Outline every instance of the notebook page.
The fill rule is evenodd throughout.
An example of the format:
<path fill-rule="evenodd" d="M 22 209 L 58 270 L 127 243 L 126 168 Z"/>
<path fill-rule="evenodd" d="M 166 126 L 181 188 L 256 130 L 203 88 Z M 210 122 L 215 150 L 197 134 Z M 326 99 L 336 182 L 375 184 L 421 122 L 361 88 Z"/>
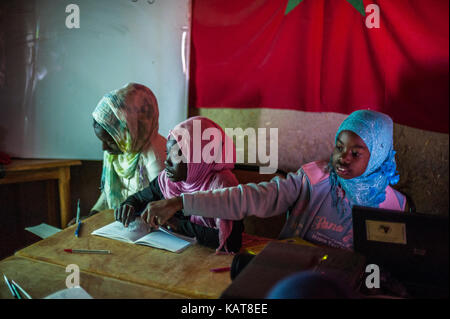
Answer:
<path fill-rule="evenodd" d="M 184 235 L 178 234 L 180 233 L 173 232 L 165 228 L 160 226 L 158 229 L 159 230 L 166 233 L 184 240 L 189 242 L 193 244 L 197 242 L 196 238 L 194 237 L 189 237 Z"/>
<path fill-rule="evenodd" d="M 192 244 L 192 243 L 182 239 L 176 237 L 168 233 L 158 230 L 156 230 L 141 238 L 134 243 L 138 244 L 151 246 L 157 248 L 164 249 L 173 252 L 180 252 Z"/>
<path fill-rule="evenodd" d="M 139 219 L 137 219 L 130 223 L 128 227 L 124 227 L 122 223 L 118 221 L 112 223 L 98 229 L 91 233 L 94 235 L 105 237 L 122 241 L 133 243 L 140 238 L 148 234 L 151 230 L 149 226 L 144 223 Z"/>

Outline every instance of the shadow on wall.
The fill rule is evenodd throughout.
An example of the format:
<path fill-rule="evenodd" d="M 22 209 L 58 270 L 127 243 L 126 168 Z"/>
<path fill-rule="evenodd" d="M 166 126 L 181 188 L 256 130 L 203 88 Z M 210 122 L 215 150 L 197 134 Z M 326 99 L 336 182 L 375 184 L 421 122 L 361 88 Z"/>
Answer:
<path fill-rule="evenodd" d="M 0 89 L 5 87 L 6 77 L 6 31 L 5 33 L 6 25 L 5 21 L 6 19 L 6 7 L 4 3 L 0 5 Z"/>
<path fill-rule="evenodd" d="M 81 216 L 87 215 L 98 199 L 100 195 L 100 189 L 102 166 L 103 161 L 82 161 L 82 165 L 71 167 L 71 200 L 73 217 L 76 217 L 77 201 L 79 197 L 80 200 L 80 212 Z"/>
<path fill-rule="evenodd" d="M 397 152 L 396 158 L 401 181 L 394 187 L 407 194 L 413 199 L 418 212 L 448 215 L 449 209 L 449 193 L 448 189 L 449 177 L 449 135 L 417 129 L 411 127 L 395 124 L 394 129 L 394 145 Z M 437 131 L 448 131 L 449 123 L 449 68 L 448 64 L 428 70 L 420 70 L 415 74 L 405 74 L 401 80 L 397 96 L 389 98 L 388 108 L 395 108 L 397 114 L 402 114 L 419 119 L 422 125 L 433 128 Z M 425 110 L 434 116 L 424 117 L 414 114 L 418 109 L 422 115 Z M 434 120 L 439 117 L 439 121 Z"/>
<path fill-rule="evenodd" d="M 4 160 L 5 162 L 8 157 L 9 159 L 9 154 L 5 153 L 4 151 L 5 147 L 3 143 L 4 140 L 4 136 L 6 135 L 6 130 L 2 127 L 0 125 L 0 178 L 2 178 L 5 176 L 4 163 L 5 165 Z"/>
<path fill-rule="evenodd" d="M 400 125 L 394 125 L 394 147 L 396 151 L 397 168 L 400 174 L 400 181 L 394 188 L 410 196 L 413 200 L 418 212 L 436 214 L 448 215 L 449 209 L 449 190 L 448 186 L 449 180 L 449 135 L 440 133 L 429 132 Z"/>
<path fill-rule="evenodd" d="M 6 152 L 6 145 L 4 143 L 5 138 L 7 134 L 7 130 L 4 127 L 0 126 L 0 151 Z"/>
<path fill-rule="evenodd" d="M 23 228 L 33 226 L 43 223 L 51 224 L 48 218 L 48 210 L 59 211 L 58 185 L 56 180 L 43 181 L 0 185 L 0 234 L 0 259 L 12 255 L 16 251 L 40 240 L 41 239 Z M 102 161 L 82 161 L 82 166 L 71 166 L 71 207 L 73 218 L 76 213 L 77 199 L 80 198 L 81 214 L 86 216 L 97 200 L 100 194 L 99 188 L 102 168 Z M 59 217 L 57 223 L 52 225 L 59 228 Z M 52 197 L 52 201 L 48 200 Z M 54 194 L 49 196 L 49 193 Z"/>
<path fill-rule="evenodd" d="M 37 54 L 39 49 L 39 44 L 35 41 L 29 41 L 28 36 L 36 33 L 36 0 L 31 1 L 9 1 L 3 2 L 0 8 L 4 13 L 4 18 L 0 24 L 0 28 L 4 25 L 4 31 L 3 44 L 5 47 L 5 52 L 1 52 L 2 48 L 0 43 L 0 73 L 3 73 L 0 85 L 0 99 L 1 103 L 0 112 L 0 124 L 8 127 L 13 123 L 26 123 L 26 118 L 34 118 L 36 115 L 34 106 L 34 92 L 37 80 L 36 69 Z M 3 150 L 13 156 L 17 149 L 20 149 L 24 142 L 35 138 L 32 125 L 25 125 L 23 129 L 13 132 L 9 132 L 8 140 L 13 142 L 9 142 L 8 149 L 4 148 Z M 3 61 L 6 61 L 6 66 L 2 67 Z M 11 94 L 11 92 L 20 92 L 20 94 Z M 6 135 L 2 135 L 1 138 L 4 139 Z M 21 110 L 16 112 L 11 110 Z M 0 147 L 5 146 L 1 143 Z"/>
<path fill-rule="evenodd" d="M 57 183 L 54 181 L 43 181 L 0 185 L 0 218 L 2 222 L 0 224 L 0 259 L 12 255 L 16 251 L 40 240 L 40 238 L 24 229 L 26 227 L 38 225 L 42 223 L 49 223 L 47 213 L 48 209 L 56 210 L 59 205 L 59 201 L 52 203 L 52 208 L 49 207 L 48 196 L 48 192 L 57 193 Z"/>

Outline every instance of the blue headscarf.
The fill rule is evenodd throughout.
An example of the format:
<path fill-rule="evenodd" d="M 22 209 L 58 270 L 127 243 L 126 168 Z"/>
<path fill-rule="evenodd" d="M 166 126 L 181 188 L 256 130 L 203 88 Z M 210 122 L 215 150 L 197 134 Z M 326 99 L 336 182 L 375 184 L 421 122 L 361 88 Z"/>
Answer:
<path fill-rule="evenodd" d="M 390 184 L 395 185 L 399 180 L 399 176 L 396 171 L 395 152 L 393 148 L 393 123 L 390 117 L 382 113 L 368 110 L 360 110 L 354 112 L 347 117 L 340 126 L 335 137 L 335 144 L 340 133 L 345 130 L 354 132 L 364 141 L 370 152 L 370 158 L 366 170 L 361 176 L 350 179 L 344 179 L 340 177 L 335 173 L 332 167 L 330 171 L 330 178 L 332 189 L 333 202 L 337 205 L 338 200 L 336 186 L 340 185 L 350 201 L 351 205 L 356 205 L 372 207 L 378 207 L 386 198 L 386 187 Z"/>

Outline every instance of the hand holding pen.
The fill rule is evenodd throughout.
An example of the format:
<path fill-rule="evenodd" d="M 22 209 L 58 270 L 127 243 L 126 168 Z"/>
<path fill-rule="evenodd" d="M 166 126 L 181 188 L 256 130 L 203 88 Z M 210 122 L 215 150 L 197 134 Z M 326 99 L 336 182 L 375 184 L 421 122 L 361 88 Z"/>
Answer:
<path fill-rule="evenodd" d="M 114 213 L 116 221 L 120 221 L 124 226 L 124 227 L 128 227 L 130 222 L 132 222 L 136 217 L 135 210 L 134 206 L 127 204 L 121 204 L 119 208 L 115 209 Z"/>

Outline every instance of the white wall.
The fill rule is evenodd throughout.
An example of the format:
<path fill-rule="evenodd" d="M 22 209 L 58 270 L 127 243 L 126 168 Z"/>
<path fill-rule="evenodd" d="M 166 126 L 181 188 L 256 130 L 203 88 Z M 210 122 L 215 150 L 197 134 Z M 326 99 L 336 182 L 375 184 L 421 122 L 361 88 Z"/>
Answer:
<path fill-rule="evenodd" d="M 190 30 L 190 0 L 184 0 L 44 0 L 15 0 L 6 5 L 7 18 L 4 35 L 6 40 L 6 81 L 4 87 L 0 88 L 0 149 L 15 157 L 34 158 L 63 158 L 102 159 L 101 145 L 93 133 L 91 114 L 97 103 L 104 94 L 129 82 L 137 82 L 149 86 L 157 97 L 160 111 L 160 134 L 165 136 L 172 127 L 187 117 L 187 76 L 183 69 L 181 52 L 183 33 Z M 70 3 L 77 4 L 80 10 L 80 28 L 69 29 L 66 25 L 66 8 Z M 189 43 L 189 32 L 184 40 Z M 190 51 L 186 47 L 185 54 Z"/>

